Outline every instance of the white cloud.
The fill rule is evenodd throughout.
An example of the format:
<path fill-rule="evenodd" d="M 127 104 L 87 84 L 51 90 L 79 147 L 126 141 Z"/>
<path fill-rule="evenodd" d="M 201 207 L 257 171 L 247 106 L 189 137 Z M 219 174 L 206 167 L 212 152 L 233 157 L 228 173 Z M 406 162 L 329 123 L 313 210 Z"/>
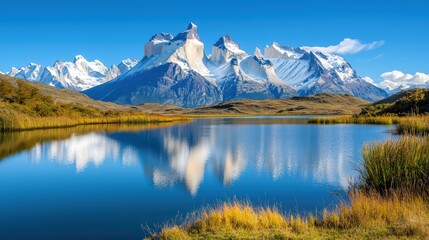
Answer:
<path fill-rule="evenodd" d="M 382 82 L 378 85 L 382 88 L 387 90 L 390 91 L 394 90 L 400 87 L 402 89 L 406 89 L 416 87 L 429 87 L 429 74 L 428 74 L 417 72 L 414 74 L 407 74 L 397 70 L 393 70 L 395 71 L 388 72 L 381 74 Z"/>
<path fill-rule="evenodd" d="M 336 45 L 332 45 L 325 47 L 320 47 L 316 46 L 312 47 L 303 47 L 306 49 L 310 50 L 336 54 L 354 54 L 360 52 L 374 49 L 379 47 L 383 45 L 385 41 L 376 41 L 369 43 L 362 43 L 359 39 L 355 39 L 346 38 L 338 44 Z"/>

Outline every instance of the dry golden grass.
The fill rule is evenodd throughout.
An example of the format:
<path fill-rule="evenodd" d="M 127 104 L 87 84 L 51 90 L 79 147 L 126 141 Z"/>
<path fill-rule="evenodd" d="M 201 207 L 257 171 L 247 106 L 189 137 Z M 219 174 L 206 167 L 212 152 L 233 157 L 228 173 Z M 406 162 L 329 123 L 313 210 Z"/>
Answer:
<path fill-rule="evenodd" d="M 377 116 L 373 117 L 365 116 L 348 116 L 330 117 L 326 117 L 312 118 L 308 120 L 309 123 L 322 124 L 368 124 L 385 125 L 389 125 L 396 124 L 397 133 L 402 134 L 417 134 L 421 135 L 425 134 L 429 134 L 429 115 L 421 115 L 419 116 L 405 116 L 401 117 L 397 116 Z"/>
<path fill-rule="evenodd" d="M 0 132 L 37 129 L 51 128 L 70 127 L 81 125 L 94 124 L 140 124 L 157 123 L 179 121 L 186 121 L 190 118 L 183 116 L 166 116 L 150 114 L 143 114 L 129 115 L 117 116 L 95 117 L 73 117 L 73 118 L 65 116 L 53 117 L 32 117 L 24 114 L 14 113 L 3 114 L 0 111 Z"/>
<path fill-rule="evenodd" d="M 160 113 L 183 114 L 199 117 L 210 116 L 208 117 L 219 116 L 268 115 L 350 115 L 357 114 L 361 112 L 362 107 L 367 106 L 369 102 L 349 95 L 339 94 L 320 94 L 303 97 L 296 97 L 285 99 L 248 100 L 244 99 L 225 102 L 210 106 L 202 107 L 194 109 L 187 109 L 178 107 L 173 105 L 149 104 L 144 104 L 136 107 L 143 112 Z"/>
<path fill-rule="evenodd" d="M 175 115 L 147 114 L 129 107 L 122 107 L 112 108 L 112 104 L 98 102 L 89 99 L 81 94 L 69 91 L 54 89 L 50 87 L 0 75 L 0 132 L 45 128 L 66 127 L 89 124 L 100 124 L 143 123 L 166 122 L 184 120 L 188 119 L 187 117 Z"/>
<path fill-rule="evenodd" d="M 410 117 L 401 119 L 397 127 L 397 130 L 399 134 L 416 134 L 420 135 L 429 134 L 429 117 L 427 116 L 426 116 L 418 118 L 419 117 Z"/>
<path fill-rule="evenodd" d="M 179 121 L 186 121 L 190 119 L 182 115 L 172 115 L 148 114 L 136 111 L 117 111 L 112 114 L 105 114 L 109 112 L 103 112 L 96 109 L 95 108 L 94 113 L 84 115 L 77 112 L 71 111 L 65 114 L 58 116 L 48 116 L 44 117 L 30 114 L 24 111 L 16 109 L 16 105 L 9 104 L 0 102 L 0 132 L 36 129 L 50 128 L 69 127 L 81 125 L 92 124 L 142 124 L 168 122 Z"/>
<path fill-rule="evenodd" d="M 99 109 L 108 110 L 115 110 L 124 111 L 132 109 L 130 106 L 120 105 L 113 103 L 98 101 L 94 100 L 83 94 L 72 90 L 64 89 L 59 89 L 45 84 L 32 82 L 27 82 L 30 84 L 38 88 L 41 93 L 47 95 L 51 96 L 56 103 L 68 104 L 73 103 L 79 103 L 86 106 L 91 106 Z M 18 79 L 0 74 L 0 81 L 5 80 L 10 82 L 16 85 L 16 82 L 19 81 Z"/>
<path fill-rule="evenodd" d="M 387 125 L 398 124 L 401 118 L 400 117 L 392 116 L 366 117 L 368 116 L 340 116 L 338 117 L 327 117 L 313 118 L 309 119 L 308 123 L 325 124 L 370 124 Z"/>
<path fill-rule="evenodd" d="M 350 204 L 342 203 L 338 208 L 331 211 L 325 210 L 320 218 L 315 217 L 287 216 L 275 209 L 265 208 L 255 208 L 246 203 L 235 202 L 223 204 L 215 208 L 204 210 L 200 217 L 195 221 L 181 226 L 177 225 L 166 227 L 158 234 L 154 234 L 150 239 L 398 239 L 402 238 L 413 239 L 424 239 L 429 237 L 429 211 L 427 202 L 420 198 L 414 198 L 404 199 L 396 197 L 385 198 L 377 194 L 366 194 L 357 192 L 350 195 Z"/>
<path fill-rule="evenodd" d="M 428 226 L 429 214 L 428 203 L 421 197 L 416 197 L 412 196 L 406 197 L 392 196 L 386 197 L 374 192 L 370 193 L 353 192 L 349 194 L 350 204 L 342 203 L 336 210 L 330 211 L 325 210 L 321 219 L 316 221 L 315 225 L 321 227 L 340 229 L 349 229 L 358 227 L 365 229 L 374 229 L 378 228 L 389 229 L 395 229 L 395 232 L 413 235 L 429 236 L 429 224 Z"/>

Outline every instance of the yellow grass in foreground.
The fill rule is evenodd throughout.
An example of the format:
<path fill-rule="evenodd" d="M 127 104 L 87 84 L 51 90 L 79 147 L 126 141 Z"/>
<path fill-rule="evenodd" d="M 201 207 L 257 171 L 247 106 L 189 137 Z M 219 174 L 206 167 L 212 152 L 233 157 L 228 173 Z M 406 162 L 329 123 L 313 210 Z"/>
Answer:
<path fill-rule="evenodd" d="M 204 210 L 196 220 L 182 226 L 175 225 L 166 227 L 158 234 L 154 234 L 148 239 L 402 239 L 429 239 L 429 211 L 427 202 L 420 198 L 400 199 L 396 197 L 384 198 L 376 194 L 350 193 L 351 204 L 342 203 L 337 209 L 330 211 L 325 210 L 320 218 L 313 217 L 291 216 L 284 215 L 275 209 L 267 208 L 254 208 L 245 203 L 226 203 L 215 208 Z"/>

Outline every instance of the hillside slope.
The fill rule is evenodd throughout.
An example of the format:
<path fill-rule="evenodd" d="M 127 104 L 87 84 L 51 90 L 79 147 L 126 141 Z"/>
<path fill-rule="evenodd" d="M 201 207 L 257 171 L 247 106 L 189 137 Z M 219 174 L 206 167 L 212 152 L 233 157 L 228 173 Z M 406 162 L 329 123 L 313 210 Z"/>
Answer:
<path fill-rule="evenodd" d="M 166 112 L 179 114 L 202 115 L 347 115 L 358 114 L 363 107 L 367 106 L 370 102 L 345 94 L 319 94 L 302 97 L 294 97 L 286 99 L 247 100 L 239 100 L 231 101 L 210 106 L 193 109 L 185 109 L 172 105 L 146 104 L 138 106 L 138 109 L 143 109 L 146 111 L 156 113 Z"/>
<path fill-rule="evenodd" d="M 45 84 L 33 82 L 27 82 L 31 85 L 39 89 L 42 94 L 50 95 L 55 102 L 68 104 L 69 103 L 79 103 L 83 105 L 105 110 L 129 110 L 131 106 L 120 105 L 113 103 L 94 100 L 85 95 L 75 91 L 66 89 L 59 89 Z M 0 74 L 0 81 L 5 80 L 10 82 L 15 85 L 20 79 Z"/>
<path fill-rule="evenodd" d="M 210 106 L 193 109 L 184 108 L 170 104 L 165 104 L 149 103 L 137 106 L 121 105 L 113 103 L 98 101 L 92 99 L 83 94 L 71 90 L 63 89 L 58 89 L 44 84 L 36 83 L 28 83 L 39 89 L 41 93 L 51 96 L 55 102 L 64 104 L 77 103 L 99 109 L 104 111 L 113 110 L 125 111 L 128 110 L 136 110 L 146 113 L 169 114 L 211 115 L 306 115 L 345 115 L 358 114 L 363 107 L 367 106 L 370 102 L 345 94 L 321 94 L 302 97 L 294 97 L 286 99 L 247 100 L 239 100 L 231 101 Z M 6 80 L 16 85 L 17 79 L 0 74 L 0 80 Z"/>
<path fill-rule="evenodd" d="M 372 115 L 370 116 L 391 114 L 396 115 L 405 115 L 422 114 L 429 113 L 429 89 L 422 88 L 420 89 L 413 89 L 405 91 L 401 91 L 389 97 L 382 100 L 376 102 L 368 106 L 362 110 L 362 115 Z"/>

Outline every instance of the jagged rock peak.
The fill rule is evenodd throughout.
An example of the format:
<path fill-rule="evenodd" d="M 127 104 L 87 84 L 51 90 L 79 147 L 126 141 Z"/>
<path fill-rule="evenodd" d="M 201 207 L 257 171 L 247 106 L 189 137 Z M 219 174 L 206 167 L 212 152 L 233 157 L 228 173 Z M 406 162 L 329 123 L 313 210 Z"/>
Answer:
<path fill-rule="evenodd" d="M 75 56 L 74 59 L 74 63 L 75 63 L 80 60 L 87 60 L 81 55 L 79 54 Z"/>
<path fill-rule="evenodd" d="M 200 38 L 197 32 L 197 24 L 196 26 L 193 22 L 189 23 L 187 30 L 181 33 L 180 33 L 171 40 L 174 41 L 179 41 L 177 40 L 185 41 L 188 39 L 196 39 L 200 41 Z"/>
<path fill-rule="evenodd" d="M 173 39 L 174 38 L 172 34 L 168 33 L 167 33 L 161 32 L 163 33 L 158 33 L 152 36 L 149 41 L 169 41 Z"/>
<path fill-rule="evenodd" d="M 255 56 L 259 58 L 262 58 L 263 56 L 260 49 L 257 47 L 256 46 L 254 53 Z"/>
<path fill-rule="evenodd" d="M 192 22 L 191 21 L 188 25 L 187 31 L 188 30 L 193 30 L 193 29 L 197 30 L 197 25 L 196 25 Z"/>
<path fill-rule="evenodd" d="M 214 46 L 219 47 L 225 47 L 226 43 L 231 43 L 231 42 L 235 44 L 237 45 L 239 45 L 232 41 L 231 35 L 227 34 L 226 35 L 220 38 L 219 39 L 214 45 Z"/>
<path fill-rule="evenodd" d="M 262 57 L 258 57 L 256 54 L 255 56 L 254 54 L 253 59 L 256 61 L 260 64 L 263 65 L 272 66 L 272 63 L 268 60 L 267 60 Z"/>

